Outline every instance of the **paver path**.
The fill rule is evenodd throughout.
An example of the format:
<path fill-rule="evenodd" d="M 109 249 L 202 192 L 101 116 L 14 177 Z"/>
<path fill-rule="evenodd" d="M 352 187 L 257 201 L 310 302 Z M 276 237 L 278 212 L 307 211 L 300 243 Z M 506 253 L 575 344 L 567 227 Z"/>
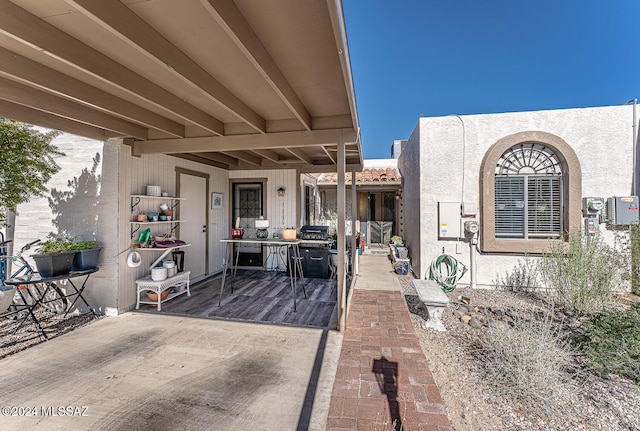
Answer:
<path fill-rule="evenodd" d="M 342 347 L 332 393 L 327 423 L 327 431 L 360 430 L 421 430 L 438 431 L 452 430 L 441 395 L 436 385 L 412 325 L 407 307 L 396 280 L 392 282 L 386 269 L 392 266 L 379 257 L 363 255 L 361 261 L 361 274 L 367 274 L 357 281 L 352 295 Z M 381 285 L 391 290 L 380 290 Z"/>

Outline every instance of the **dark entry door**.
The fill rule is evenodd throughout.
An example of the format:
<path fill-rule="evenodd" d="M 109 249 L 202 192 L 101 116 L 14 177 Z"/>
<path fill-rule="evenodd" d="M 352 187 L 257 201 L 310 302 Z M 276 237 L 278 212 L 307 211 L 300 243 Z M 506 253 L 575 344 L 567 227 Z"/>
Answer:
<path fill-rule="evenodd" d="M 232 222 L 234 228 L 238 219 L 241 228 L 245 231 L 244 238 L 256 238 L 255 220 L 259 219 L 264 213 L 264 202 L 263 185 L 261 182 L 253 183 L 246 183 L 233 183 L 233 201 Z M 238 266 L 254 266 L 261 267 L 263 263 L 262 245 L 257 244 L 235 244 L 239 249 Z M 236 247 L 234 255 L 238 251 Z"/>

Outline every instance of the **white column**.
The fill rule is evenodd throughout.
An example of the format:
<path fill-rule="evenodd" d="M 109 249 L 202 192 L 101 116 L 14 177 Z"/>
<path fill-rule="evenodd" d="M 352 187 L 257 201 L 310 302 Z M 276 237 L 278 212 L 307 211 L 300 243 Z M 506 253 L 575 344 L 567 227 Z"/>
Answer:
<path fill-rule="evenodd" d="M 356 242 L 356 232 L 359 231 L 359 222 L 357 219 L 357 209 L 358 207 L 356 185 L 356 172 L 352 170 L 351 175 L 351 209 L 352 219 L 351 223 L 352 229 L 352 258 L 353 272 L 352 276 L 355 277 L 359 272 L 359 257 L 357 251 L 358 245 Z"/>
<path fill-rule="evenodd" d="M 337 285 L 338 293 L 338 330 L 344 331 L 346 327 L 346 238 L 345 234 L 346 230 L 345 215 L 346 204 L 345 179 L 346 174 L 345 171 L 346 167 L 345 160 L 345 146 L 344 139 L 341 133 L 337 146 L 337 201 L 337 208 L 338 224 L 337 229 L 338 267 Z"/>

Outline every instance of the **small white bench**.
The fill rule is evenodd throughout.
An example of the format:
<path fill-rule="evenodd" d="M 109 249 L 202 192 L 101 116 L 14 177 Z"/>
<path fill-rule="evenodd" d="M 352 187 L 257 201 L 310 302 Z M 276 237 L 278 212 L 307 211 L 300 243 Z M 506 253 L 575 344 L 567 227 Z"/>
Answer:
<path fill-rule="evenodd" d="M 432 328 L 441 331 L 445 331 L 446 329 L 440 320 L 445 307 L 449 304 L 449 299 L 438 284 L 432 280 L 413 279 L 412 281 L 420 300 L 427 308 L 429 318 L 422 326 L 426 328 Z"/>

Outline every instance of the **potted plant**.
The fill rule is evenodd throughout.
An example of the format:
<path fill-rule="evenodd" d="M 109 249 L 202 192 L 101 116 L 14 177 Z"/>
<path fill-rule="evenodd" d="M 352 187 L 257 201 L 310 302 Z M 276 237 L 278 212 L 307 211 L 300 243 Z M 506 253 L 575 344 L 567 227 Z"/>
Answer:
<path fill-rule="evenodd" d="M 55 238 L 42 242 L 36 250 L 36 254 L 32 255 L 38 271 L 42 277 L 52 277 L 66 274 L 70 272 L 76 252 L 72 247 L 73 241 L 67 238 Z"/>
<path fill-rule="evenodd" d="M 102 248 L 98 242 L 94 240 L 90 240 L 88 241 L 73 241 L 69 248 L 76 251 L 71 270 L 74 271 L 80 271 L 94 269 L 97 267 L 100 253 Z"/>

